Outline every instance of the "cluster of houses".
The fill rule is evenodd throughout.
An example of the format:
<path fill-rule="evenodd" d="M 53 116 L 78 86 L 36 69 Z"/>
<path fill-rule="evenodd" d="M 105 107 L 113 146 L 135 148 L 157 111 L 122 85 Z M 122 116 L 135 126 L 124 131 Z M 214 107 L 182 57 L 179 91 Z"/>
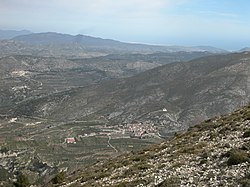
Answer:
<path fill-rule="evenodd" d="M 111 139 L 128 138 L 148 138 L 152 137 L 152 134 L 157 134 L 157 131 L 154 125 L 153 124 L 141 123 L 134 123 L 132 124 L 120 125 L 113 127 L 115 126 L 108 128 L 105 127 L 101 128 L 100 126 L 100 131 L 98 132 L 84 133 L 75 137 L 70 137 L 65 139 L 65 143 L 70 144 L 74 144 L 78 141 L 82 141 L 80 140 L 87 137 L 92 137 L 107 138 L 105 137 L 110 136 L 113 138 Z"/>
<path fill-rule="evenodd" d="M 154 126 L 153 124 L 141 123 L 135 123 L 133 124 L 129 124 L 125 125 L 126 130 L 132 134 L 131 137 L 134 138 L 132 137 L 139 138 L 145 138 L 150 137 L 150 134 L 157 133 L 157 131 Z"/>

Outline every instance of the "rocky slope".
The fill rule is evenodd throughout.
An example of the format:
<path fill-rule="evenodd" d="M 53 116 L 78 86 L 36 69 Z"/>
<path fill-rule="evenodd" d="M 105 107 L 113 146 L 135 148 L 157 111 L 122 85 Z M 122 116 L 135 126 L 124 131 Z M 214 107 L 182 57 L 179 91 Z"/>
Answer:
<path fill-rule="evenodd" d="M 12 110 L 17 116 L 22 114 L 56 119 L 66 120 L 103 117 L 107 120 L 113 123 L 130 123 L 134 121 L 139 121 L 153 123 L 163 128 L 162 133 L 166 135 L 168 133 L 186 129 L 189 125 L 200 122 L 213 116 L 233 111 L 237 107 L 247 104 L 249 101 L 250 83 L 249 85 L 250 57 L 250 53 L 246 52 L 226 55 L 220 55 L 205 57 L 191 61 L 187 63 L 173 63 L 150 70 L 129 78 L 108 81 L 104 81 L 98 84 L 82 88 L 73 89 L 67 92 L 63 92 L 48 96 L 23 102 Z M 43 111 L 46 107 L 46 112 Z"/>
<path fill-rule="evenodd" d="M 91 167 L 75 172 L 66 178 L 57 182 L 62 184 L 58 186 L 127 186 L 125 187 L 134 186 L 189 186 L 239 186 L 246 187 L 250 186 L 250 106 L 247 106 L 230 114 L 210 119 L 192 127 L 186 132 L 176 134 L 175 137 L 162 143 L 140 151 L 130 153 L 126 155 L 122 155 L 107 162 L 101 162 Z M 52 182 L 47 186 L 53 186 Z"/>

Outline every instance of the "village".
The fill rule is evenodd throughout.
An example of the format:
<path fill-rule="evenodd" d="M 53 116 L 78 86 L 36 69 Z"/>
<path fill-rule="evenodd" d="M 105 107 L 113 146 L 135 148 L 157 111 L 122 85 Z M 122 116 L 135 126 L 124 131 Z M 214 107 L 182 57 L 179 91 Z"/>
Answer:
<path fill-rule="evenodd" d="M 108 137 L 111 139 L 127 139 L 131 138 L 138 139 L 161 138 L 158 132 L 157 128 L 154 124 L 137 122 L 139 123 L 124 124 L 124 125 L 104 126 L 100 125 L 95 127 L 99 129 L 99 131 L 97 132 L 84 132 L 84 128 L 82 131 L 82 134 L 78 134 L 77 136 L 73 137 L 69 137 L 65 138 L 65 143 L 72 144 L 76 144 L 77 141 L 81 141 L 84 138 L 89 137 L 93 137 L 104 138 Z"/>

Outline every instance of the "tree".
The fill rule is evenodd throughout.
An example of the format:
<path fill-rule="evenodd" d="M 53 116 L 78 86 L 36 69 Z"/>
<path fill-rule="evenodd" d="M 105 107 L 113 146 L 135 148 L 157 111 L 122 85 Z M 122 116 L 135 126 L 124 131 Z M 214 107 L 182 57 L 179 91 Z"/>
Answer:
<path fill-rule="evenodd" d="M 52 183 L 55 184 L 59 184 L 63 182 L 65 178 L 65 172 L 61 172 L 59 173 L 52 179 Z"/>

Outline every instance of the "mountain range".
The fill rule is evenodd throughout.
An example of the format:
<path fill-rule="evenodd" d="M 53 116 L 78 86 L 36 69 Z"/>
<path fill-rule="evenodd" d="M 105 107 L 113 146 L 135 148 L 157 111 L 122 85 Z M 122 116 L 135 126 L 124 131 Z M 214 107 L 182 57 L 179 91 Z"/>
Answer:
<path fill-rule="evenodd" d="M 129 77 L 153 68 L 176 61 L 176 62 L 181 61 L 185 62 L 198 57 L 210 55 L 210 53 L 198 52 L 189 53 L 185 52 L 177 52 L 175 53 L 165 53 L 143 54 L 111 54 L 106 56 L 91 58 L 68 59 L 55 57 L 41 57 L 26 55 L 13 55 L 0 58 L 0 80 L 1 98 L 0 100 L 1 108 L 8 107 L 24 100 L 31 99 L 34 97 L 39 97 L 52 94 L 52 93 L 65 91 L 74 88 L 87 86 L 105 80 Z"/>
<path fill-rule="evenodd" d="M 0 186 L 20 186 L 31 184 L 37 186 L 83 185 L 132 186 L 197 186 L 197 184 L 216 186 L 226 186 L 249 185 L 249 179 L 247 170 L 249 157 L 248 133 L 249 125 L 249 106 L 225 116 L 221 116 L 249 103 L 250 83 L 250 52 L 245 48 L 240 52 L 234 53 L 208 46 L 187 47 L 179 46 L 162 46 L 128 43 L 82 35 L 70 35 L 51 32 L 44 33 L 16 32 L 5 31 L 10 34 L 0 41 L 0 182 Z M 232 160 L 235 155 L 240 162 Z M 104 162 L 114 157 L 118 158 Z"/>
<path fill-rule="evenodd" d="M 127 51 L 128 52 L 146 52 L 150 53 L 155 52 L 171 52 L 186 51 L 190 52 L 195 51 L 204 51 L 216 53 L 228 52 L 225 50 L 219 49 L 214 47 L 206 46 L 189 47 L 175 46 L 163 46 L 151 45 L 131 43 L 126 43 L 114 40 L 98 38 L 84 35 L 80 35 L 72 36 L 74 35 L 56 33 L 52 32 L 46 33 L 37 33 L 26 35 L 18 36 L 13 38 L 14 41 L 25 42 L 31 44 L 45 45 L 54 44 L 74 44 L 82 46 L 92 50 L 97 49 L 107 51 L 113 50 L 117 52 Z"/>
<path fill-rule="evenodd" d="M 103 117 L 112 123 L 130 123 L 134 121 L 147 121 L 158 125 L 162 127 L 161 133 L 167 133 L 174 132 L 186 129 L 189 125 L 197 123 L 214 116 L 232 111 L 236 108 L 244 105 L 249 102 L 249 93 L 250 89 L 249 84 L 250 52 L 212 56 L 199 58 L 185 63 L 172 63 L 149 70 L 128 78 L 103 81 L 93 85 L 77 88 L 48 95 L 37 98 L 32 98 L 25 100 L 14 106 L 12 110 L 13 114 L 18 115 L 24 115 L 49 118 L 56 120 L 82 120 L 85 118 L 98 118 Z"/>
<path fill-rule="evenodd" d="M 101 56 L 109 54 L 134 53 L 142 53 L 146 54 L 160 52 L 166 52 L 168 53 L 184 51 L 185 52 L 197 52 L 220 53 L 227 53 L 227 50 L 219 49 L 214 47 L 206 46 L 185 47 L 183 46 L 169 46 L 151 45 L 131 43 L 127 43 L 109 39 L 104 39 L 90 36 L 82 35 L 73 35 L 57 33 L 53 32 L 41 33 L 31 33 L 27 31 L 20 32 L 16 31 L 0 31 L 3 33 L 9 34 L 10 37 L 4 37 L 4 34 L 2 34 L 2 39 L 9 39 L 0 41 L 0 45 L 1 49 L 0 54 L 1 56 L 12 55 L 24 55 L 45 56 L 68 57 L 86 57 Z"/>

